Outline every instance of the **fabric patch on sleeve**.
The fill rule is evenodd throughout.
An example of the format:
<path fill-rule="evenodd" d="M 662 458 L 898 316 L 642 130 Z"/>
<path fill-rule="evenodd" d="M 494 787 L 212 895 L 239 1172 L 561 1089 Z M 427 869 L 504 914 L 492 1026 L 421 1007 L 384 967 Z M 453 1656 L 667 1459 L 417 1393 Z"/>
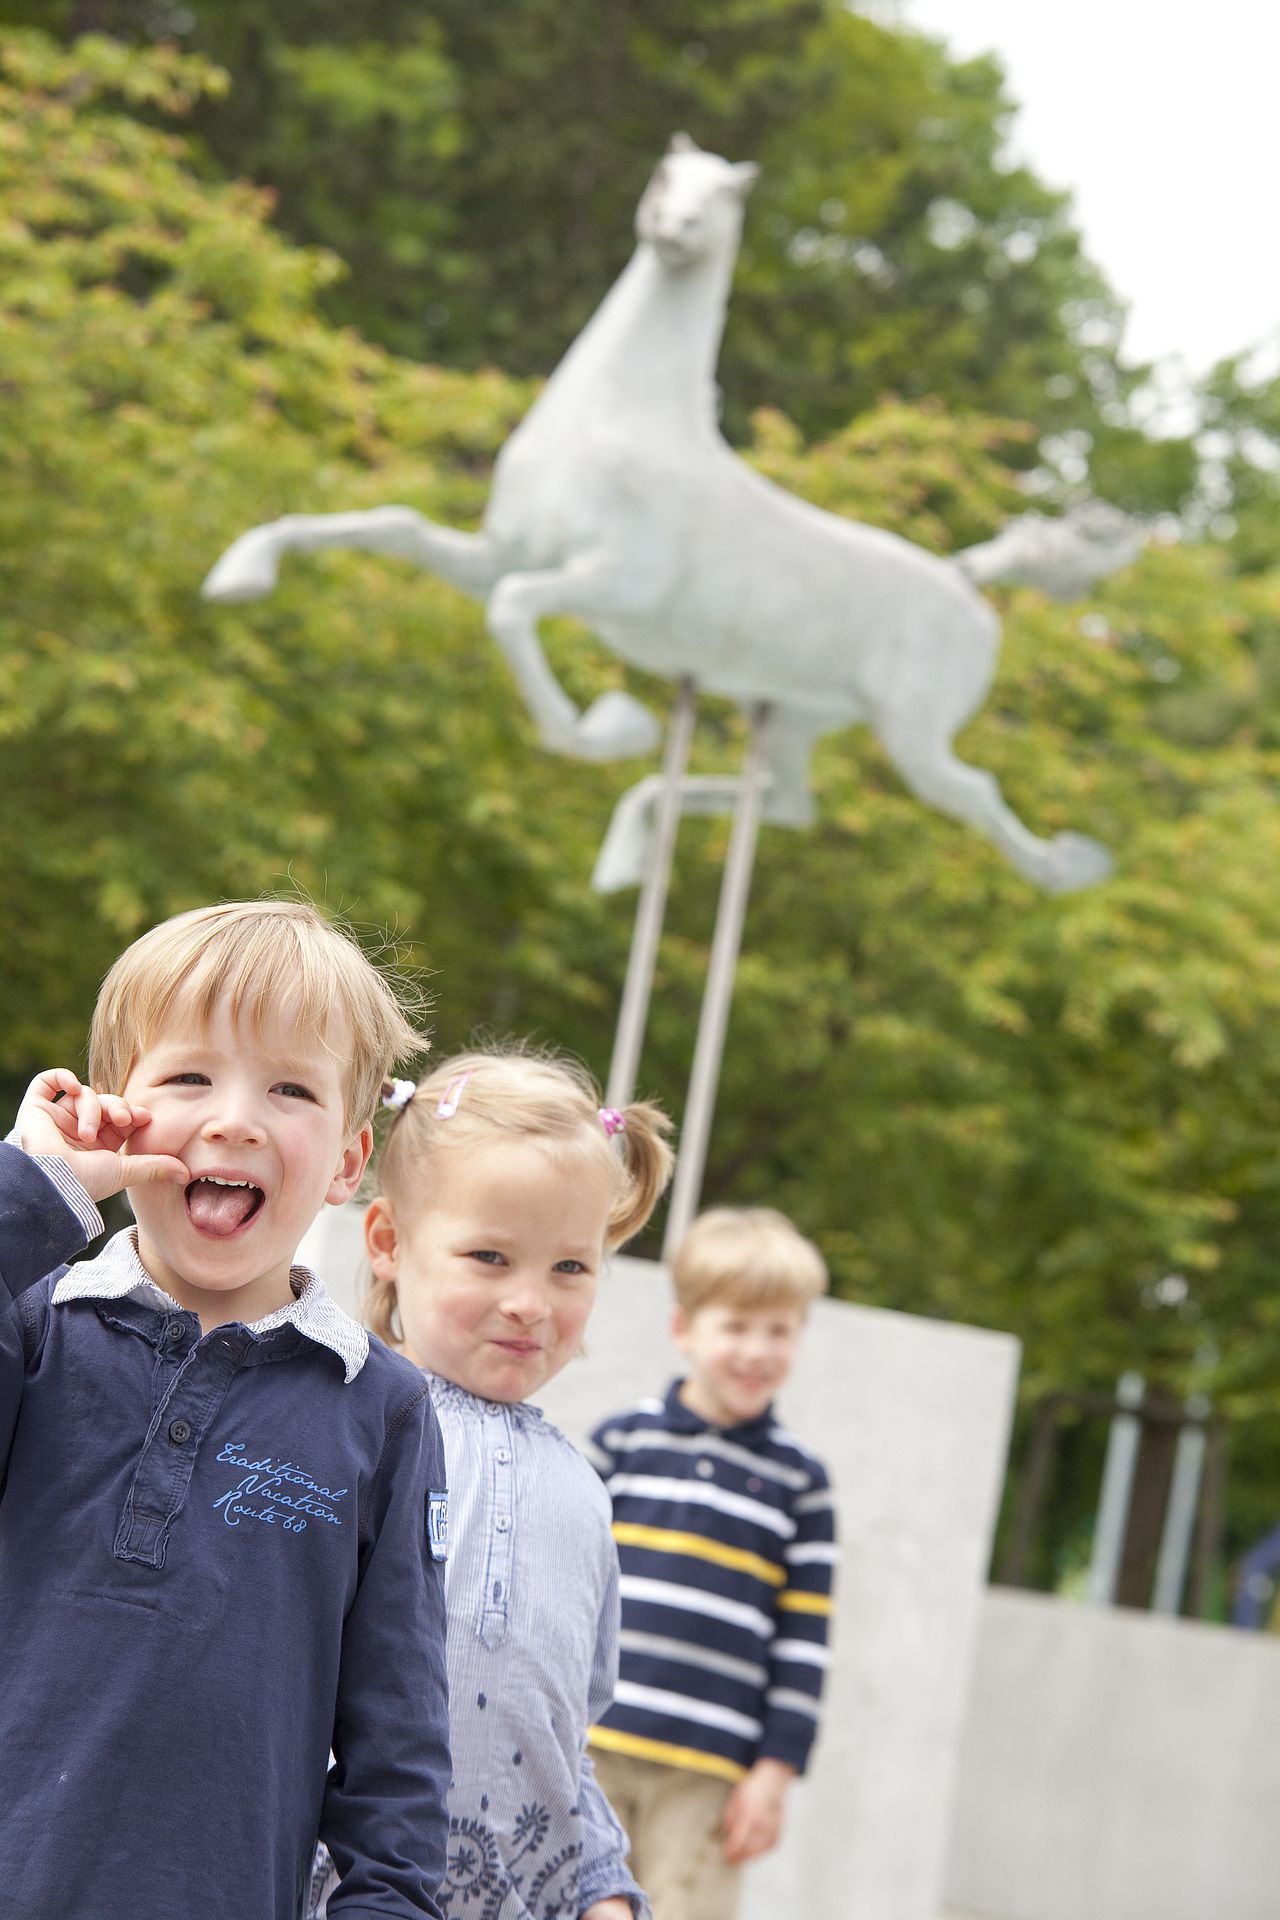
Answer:
<path fill-rule="evenodd" d="M 427 1510 L 427 1538 L 431 1559 L 443 1563 L 448 1558 L 448 1490 L 432 1491 L 428 1493 Z"/>

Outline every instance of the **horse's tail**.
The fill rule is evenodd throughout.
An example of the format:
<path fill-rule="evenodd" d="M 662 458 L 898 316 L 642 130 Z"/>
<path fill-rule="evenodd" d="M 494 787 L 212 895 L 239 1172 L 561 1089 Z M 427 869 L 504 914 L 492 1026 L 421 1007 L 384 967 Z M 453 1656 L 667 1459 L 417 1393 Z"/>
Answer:
<path fill-rule="evenodd" d="M 1062 519 L 1054 519 L 1033 511 L 1010 520 L 993 539 L 967 548 L 952 556 L 952 564 L 977 586 L 1012 583 L 1036 586 L 1052 598 L 1066 602 L 1085 595 L 1097 581 L 1119 571 L 1139 554 L 1147 535 L 1140 524 L 1103 501 L 1091 501 Z"/>

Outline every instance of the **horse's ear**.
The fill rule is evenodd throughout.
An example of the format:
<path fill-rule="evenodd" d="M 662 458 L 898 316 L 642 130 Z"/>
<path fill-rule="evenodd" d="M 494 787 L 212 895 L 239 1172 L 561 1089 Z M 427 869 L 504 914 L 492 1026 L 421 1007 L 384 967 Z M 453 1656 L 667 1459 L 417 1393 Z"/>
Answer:
<path fill-rule="evenodd" d="M 735 190 L 744 201 L 759 178 L 760 168 L 755 162 L 741 162 L 731 168 Z"/>
<path fill-rule="evenodd" d="M 667 150 L 668 154 L 694 152 L 698 150 L 695 142 L 686 132 L 678 131 L 671 136 Z"/>

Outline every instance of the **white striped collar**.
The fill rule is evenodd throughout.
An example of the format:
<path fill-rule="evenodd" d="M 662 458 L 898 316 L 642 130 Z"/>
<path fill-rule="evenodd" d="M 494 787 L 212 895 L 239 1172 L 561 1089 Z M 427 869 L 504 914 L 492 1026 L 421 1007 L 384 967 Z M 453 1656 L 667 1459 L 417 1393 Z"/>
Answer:
<path fill-rule="evenodd" d="M 369 1354 L 369 1335 L 329 1295 L 321 1279 L 307 1266 L 295 1264 L 290 1270 L 295 1299 L 249 1325 L 248 1331 L 260 1335 L 287 1325 L 332 1352 L 342 1361 L 347 1384 L 357 1377 Z M 53 1289 L 54 1306 L 74 1300 L 115 1300 L 127 1298 L 164 1312 L 183 1310 L 147 1273 L 138 1255 L 134 1228 L 128 1228 L 113 1236 L 96 1258 L 73 1265 Z"/>

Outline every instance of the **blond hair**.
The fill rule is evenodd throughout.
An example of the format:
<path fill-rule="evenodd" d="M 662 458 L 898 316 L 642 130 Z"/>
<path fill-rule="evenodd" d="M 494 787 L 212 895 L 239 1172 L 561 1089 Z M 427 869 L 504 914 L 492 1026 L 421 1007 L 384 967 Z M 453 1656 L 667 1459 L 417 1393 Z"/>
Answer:
<path fill-rule="evenodd" d="M 110 968 L 99 993 L 90 1033 L 89 1080 L 99 1090 L 121 1092 L 137 1058 L 175 1014 L 204 1028 L 224 998 L 234 1023 L 246 1018 L 253 1032 L 284 1012 L 344 1065 L 345 1121 L 354 1132 L 371 1120 L 383 1081 L 394 1063 L 423 1051 L 428 1043 L 400 1002 L 410 997 L 402 982 L 394 985 L 366 956 L 349 930 L 328 920 L 308 901 L 229 902 L 173 916 L 134 941 Z"/>
<path fill-rule="evenodd" d="M 782 1307 L 805 1309 L 828 1288 L 828 1273 L 820 1251 L 781 1213 L 769 1207 L 737 1208 L 724 1207 L 707 1210 L 693 1222 L 677 1248 L 671 1264 L 676 1303 L 687 1317 L 710 1305 L 730 1306 L 745 1311 Z"/>
<path fill-rule="evenodd" d="M 557 1153 L 588 1156 L 611 1178 L 616 1192 L 606 1226 L 605 1248 L 613 1253 L 646 1225 L 669 1179 L 674 1158 L 665 1138 L 671 1123 L 662 1110 L 650 1102 L 634 1102 L 619 1112 L 624 1125 L 608 1132 L 596 1082 L 581 1063 L 553 1051 L 510 1042 L 459 1053 L 436 1066 L 394 1116 L 377 1163 L 375 1188 L 404 1219 L 430 1204 L 431 1163 L 438 1154 L 532 1138 Z M 372 1278 L 366 1295 L 365 1318 L 372 1331 L 392 1345 L 398 1342 L 395 1280 Z"/>

